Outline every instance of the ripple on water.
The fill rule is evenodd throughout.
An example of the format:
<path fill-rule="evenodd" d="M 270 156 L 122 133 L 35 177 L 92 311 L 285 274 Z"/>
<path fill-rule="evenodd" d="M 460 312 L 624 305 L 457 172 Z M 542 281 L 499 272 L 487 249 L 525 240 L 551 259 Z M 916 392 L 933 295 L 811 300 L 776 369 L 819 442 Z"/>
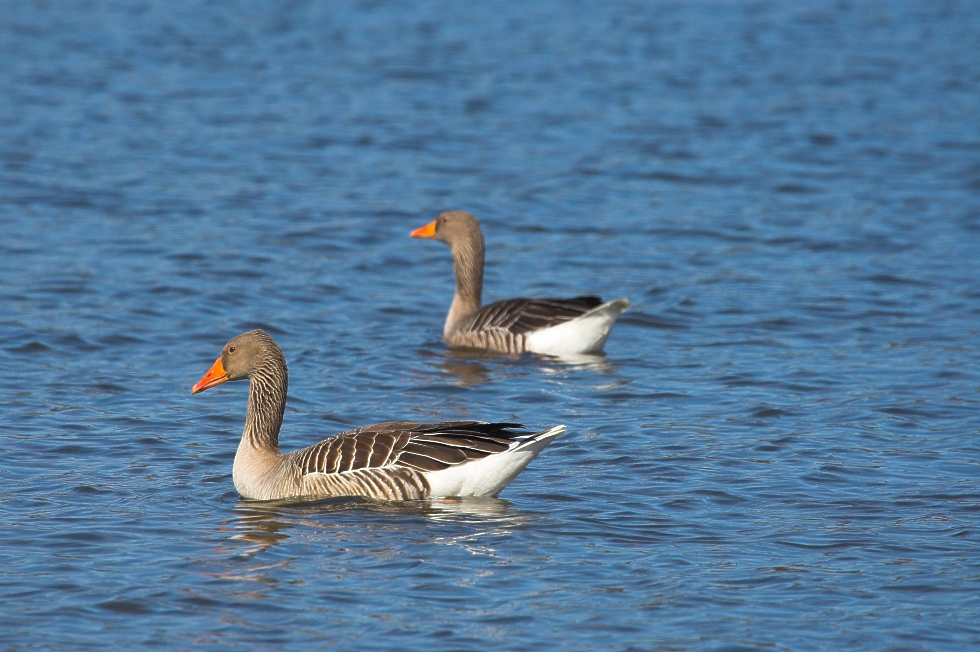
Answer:
<path fill-rule="evenodd" d="M 12 649 L 153 646 L 204 649 L 268 647 L 715 649 L 971 649 L 980 643 L 975 537 L 980 516 L 977 378 L 977 178 L 975 129 L 976 3 L 804 6 L 597 5 L 582 13 L 554 3 L 251 6 L 238 12 L 193 0 L 130 11 L 103 3 L 12 8 L 1 45 L 8 75 L 1 76 L 0 265 L 0 451 L 3 488 L 0 628 Z M 288 451 L 339 431 L 388 419 L 497 419 L 570 428 L 497 499 L 384 504 L 354 499 L 266 505 L 239 501 L 230 475 L 245 416 L 246 385 L 230 383 L 193 398 L 188 390 L 232 336 L 255 327 L 274 334 L 289 358 L 291 393 L 281 441 Z M 451 207 L 473 210 L 487 227 L 487 298 L 587 293 L 631 299 L 602 356 L 572 360 L 448 351 L 438 339 L 453 287 L 448 251 L 410 240 L 407 232 Z"/>

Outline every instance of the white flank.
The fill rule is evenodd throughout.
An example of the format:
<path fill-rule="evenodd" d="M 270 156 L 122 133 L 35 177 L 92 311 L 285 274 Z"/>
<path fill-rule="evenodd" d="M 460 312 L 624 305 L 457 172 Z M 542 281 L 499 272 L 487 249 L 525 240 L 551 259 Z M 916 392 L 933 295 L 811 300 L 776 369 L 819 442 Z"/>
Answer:
<path fill-rule="evenodd" d="M 424 474 L 431 488 L 431 497 L 477 496 L 495 497 L 556 437 L 567 430 L 563 424 L 537 434 L 506 451 L 437 471 Z"/>
<path fill-rule="evenodd" d="M 624 298 L 600 305 L 579 317 L 556 326 L 535 331 L 527 336 L 527 347 L 529 351 L 551 355 L 567 355 L 597 353 L 601 352 L 616 320 L 631 304 Z"/>

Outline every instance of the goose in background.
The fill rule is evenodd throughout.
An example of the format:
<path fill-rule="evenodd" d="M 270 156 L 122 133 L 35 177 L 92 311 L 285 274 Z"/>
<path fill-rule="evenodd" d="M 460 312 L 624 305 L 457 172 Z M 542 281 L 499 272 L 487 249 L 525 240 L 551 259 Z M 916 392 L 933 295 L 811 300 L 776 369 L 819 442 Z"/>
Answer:
<path fill-rule="evenodd" d="M 449 346 L 492 350 L 507 353 L 533 352 L 557 356 L 600 353 L 617 319 L 630 305 L 626 298 L 603 303 L 601 297 L 586 295 L 572 298 L 508 299 L 482 306 L 485 245 L 480 223 L 472 214 L 464 211 L 448 211 L 440 214 L 436 220 L 411 232 L 411 237 L 441 240 L 450 246 L 454 262 L 455 294 L 444 325 L 443 339 Z"/>
<path fill-rule="evenodd" d="M 537 433 L 527 432 L 520 424 L 455 421 L 432 424 L 408 422 L 381 423 L 341 433 L 306 448 L 284 455 L 279 450 L 279 435 L 286 403 L 288 380 L 286 361 L 280 346 L 263 330 L 252 330 L 229 340 L 211 369 L 191 388 L 194 395 L 230 380 L 250 380 L 246 421 L 234 462 L 233 479 L 236 489 L 246 499 L 264 500 L 358 496 L 382 500 L 407 500 L 431 497 L 474 496 L 495 497 L 557 436 L 565 431 L 563 424 Z"/>

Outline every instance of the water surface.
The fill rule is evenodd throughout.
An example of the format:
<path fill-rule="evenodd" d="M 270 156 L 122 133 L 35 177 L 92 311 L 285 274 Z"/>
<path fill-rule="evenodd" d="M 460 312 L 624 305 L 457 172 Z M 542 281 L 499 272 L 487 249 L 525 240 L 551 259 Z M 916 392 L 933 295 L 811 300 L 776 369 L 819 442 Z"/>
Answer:
<path fill-rule="evenodd" d="M 980 7 L 970 2 L 627 3 L 207 3 L 184 0 L 168 3 L 11 3 L 0 16 L 0 502 L 0 622 L 5 648 L 350 649 L 963 649 L 980 646 L 980 58 Z M 235 383 L 192 398 L 189 390 L 232 336 L 255 326 L 267 329 L 285 349 L 292 374 L 282 446 L 294 449 L 344 429 L 388 419 L 491 419 L 570 427 L 499 499 L 391 505 L 352 500 L 270 506 L 240 501 L 230 479 L 247 389 Z M 576 362 L 448 352 L 439 340 L 453 285 L 446 247 L 407 235 L 448 207 L 472 210 L 484 223 L 488 246 L 487 299 L 591 292 L 633 300 L 600 359 Z"/>

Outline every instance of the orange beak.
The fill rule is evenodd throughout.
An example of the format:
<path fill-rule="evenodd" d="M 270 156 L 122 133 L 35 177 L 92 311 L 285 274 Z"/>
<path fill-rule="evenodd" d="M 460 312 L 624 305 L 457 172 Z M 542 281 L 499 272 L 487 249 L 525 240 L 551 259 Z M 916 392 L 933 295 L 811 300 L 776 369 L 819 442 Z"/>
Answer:
<path fill-rule="evenodd" d="M 417 238 L 435 238 L 436 224 L 438 222 L 434 221 L 411 232 L 409 236 Z"/>
<path fill-rule="evenodd" d="M 192 394 L 196 394 L 210 388 L 223 383 L 229 379 L 223 365 L 220 356 L 214 364 L 202 378 L 192 388 Z"/>

